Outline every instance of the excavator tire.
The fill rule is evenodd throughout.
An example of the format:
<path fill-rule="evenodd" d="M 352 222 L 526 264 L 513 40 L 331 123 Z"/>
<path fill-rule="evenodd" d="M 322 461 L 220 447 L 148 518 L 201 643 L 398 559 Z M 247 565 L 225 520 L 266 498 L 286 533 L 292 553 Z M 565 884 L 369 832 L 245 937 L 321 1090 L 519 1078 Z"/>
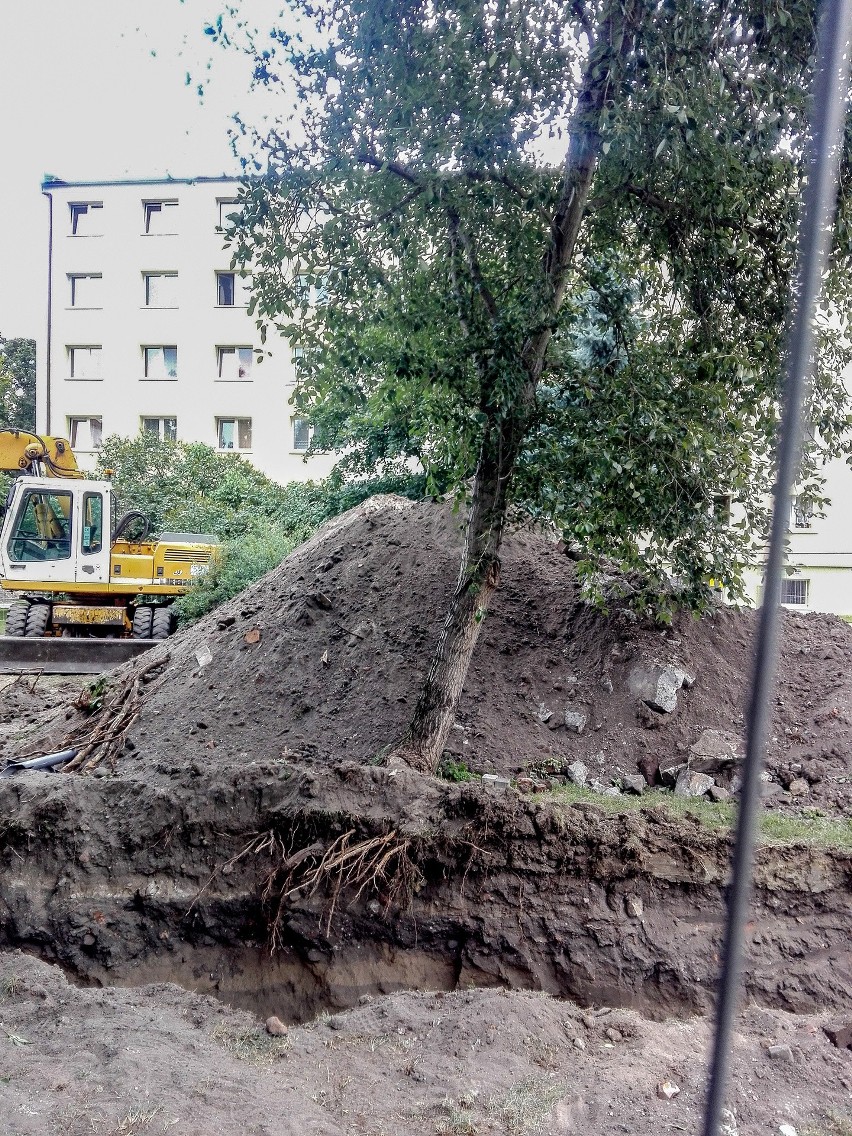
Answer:
<path fill-rule="evenodd" d="M 165 639 L 171 634 L 174 628 L 174 616 L 170 607 L 155 607 L 153 611 L 151 634 L 152 639 Z"/>
<path fill-rule="evenodd" d="M 27 616 L 24 635 L 29 638 L 39 638 L 45 635 L 51 616 L 51 605 L 46 603 L 35 603 L 30 606 Z"/>
<path fill-rule="evenodd" d="M 12 604 L 7 614 L 5 630 L 5 636 L 23 637 L 26 633 L 27 618 L 31 607 L 29 600 L 18 600 Z"/>
<path fill-rule="evenodd" d="M 145 604 L 136 608 L 133 615 L 131 635 L 132 639 L 148 639 L 152 638 L 152 627 L 154 612 L 153 606 Z"/>

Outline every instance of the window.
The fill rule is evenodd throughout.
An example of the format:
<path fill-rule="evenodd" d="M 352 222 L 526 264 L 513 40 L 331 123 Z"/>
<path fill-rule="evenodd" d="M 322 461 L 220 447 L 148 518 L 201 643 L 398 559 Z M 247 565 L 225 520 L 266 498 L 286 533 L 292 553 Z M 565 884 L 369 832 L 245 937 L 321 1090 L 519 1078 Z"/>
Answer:
<path fill-rule="evenodd" d="M 152 434 L 162 441 L 177 441 L 177 417 L 171 417 L 160 418 L 154 417 L 143 417 L 141 420 L 141 428 L 143 433 Z"/>
<path fill-rule="evenodd" d="M 72 495 L 68 492 L 53 493 L 31 489 L 24 493 L 14 521 L 8 547 L 11 559 L 18 562 L 53 561 L 70 558 L 71 553 L 70 538 L 72 510 Z"/>
<path fill-rule="evenodd" d="M 177 346 L 153 346 L 143 348 L 144 360 L 144 373 L 146 379 L 177 379 Z"/>
<path fill-rule="evenodd" d="M 814 505 L 812 500 L 805 495 L 799 495 L 794 500 L 792 506 L 792 527 L 796 529 L 811 529 L 813 526 L 814 512 Z"/>
<path fill-rule="evenodd" d="M 95 450 L 101 446 L 102 438 L 102 417 L 68 417 L 68 434 L 72 449 L 83 451 Z"/>
<path fill-rule="evenodd" d="M 70 203 L 70 231 L 73 236 L 95 236 L 102 235 L 102 224 L 103 206 L 101 202 L 89 202 L 85 203 Z"/>
<path fill-rule="evenodd" d="M 217 419 L 218 445 L 219 450 L 237 450 L 244 451 L 251 450 L 252 444 L 252 419 Z"/>
<path fill-rule="evenodd" d="M 713 498 L 713 514 L 716 519 L 726 525 L 730 525 L 731 521 L 731 515 L 732 499 L 731 495 L 718 495 Z"/>
<path fill-rule="evenodd" d="M 232 227 L 234 222 L 228 218 L 240 214 L 240 207 L 239 202 L 235 199 L 228 199 L 218 201 L 218 223 L 220 228 L 225 228 Z"/>
<path fill-rule="evenodd" d="M 796 606 L 806 606 L 808 602 L 809 579 L 789 578 L 781 581 L 781 604 Z"/>
<path fill-rule="evenodd" d="M 254 356 L 253 349 L 249 346 L 239 346 L 237 347 L 217 347 L 217 367 L 219 379 L 230 381 L 250 380 Z"/>
<path fill-rule="evenodd" d="M 145 306 L 160 308 L 174 308 L 178 307 L 177 296 L 177 284 L 178 274 L 170 271 L 169 273 L 154 273 L 144 274 L 145 298 Z"/>
<path fill-rule="evenodd" d="M 176 234 L 176 213 L 178 205 L 177 201 L 144 201 L 143 205 L 144 221 L 144 232 L 151 235 Z"/>
<path fill-rule="evenodd" d="M 297 304 L 308 306 L 312 304 L 321 305 L 325 303 L 327 298 L 327 290 L 325 276 L 300 274 L 295 277 L 296 295 Z"/>
<path fill-rule="evenodd" d="M 85 555 L 92 555 L 101 551 L 102 547 L 103 521 L 103 497 L 100 492 L 84 493 L 82 510 L 83 524 L 81 539 L 81 552 Z"/>
<path fill-rule="evenodd" d="M 294 344 L 292 350 L 292 355 L 293 371 L 287 376 L 286 383 L 291 386 L 295 384 L 301 376 L 302 372 L 302 363 L 306 356 L 305 348 L 299 344 Z"/>
<path fill-rule="evenodd" d="M 70 378 L 82 380 L 99 380 L 102 376 L 101 364 L 102 360 L 102 348 L 97 346 L 68 347 L 70 366 Z"/>
<path fill-rule="evenodd" d="M 306 451 L 309 447 L 312 434 L 312 429 L 308 419 L 301 417 L 295 417 L 292 419 L 293 431 L 293 450 L 298 451 Z"/>
<path fill-rule="evenodd" d="M 246 306 L 248 286 L 246 279 L 239 274 L 232 272 L 218 272 L 216 276 L 217 280 L 217 305 L 225 307 L 236 306 Z"/>
<path fill-rule="evenodd" d="M 102 274 L 69 274 L 70 294 L 70 306 L 77 308 L 102 308 Z"/>

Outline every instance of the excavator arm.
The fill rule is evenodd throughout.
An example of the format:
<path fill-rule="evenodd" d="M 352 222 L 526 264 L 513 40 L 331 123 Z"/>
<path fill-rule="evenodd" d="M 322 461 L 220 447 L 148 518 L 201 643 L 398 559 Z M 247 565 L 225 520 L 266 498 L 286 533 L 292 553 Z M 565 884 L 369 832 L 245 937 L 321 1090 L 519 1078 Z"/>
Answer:
<path fill-rule="evenodd" d="M 0 432 L 0 471 L 10 473 L 26 473 L 36 476 L 63 478 L 82 478 L 83 474 L 79 469 L 70 444 L 66 439 L 47 436 L 42 437 L 25 431 L 7 430 Z"/>

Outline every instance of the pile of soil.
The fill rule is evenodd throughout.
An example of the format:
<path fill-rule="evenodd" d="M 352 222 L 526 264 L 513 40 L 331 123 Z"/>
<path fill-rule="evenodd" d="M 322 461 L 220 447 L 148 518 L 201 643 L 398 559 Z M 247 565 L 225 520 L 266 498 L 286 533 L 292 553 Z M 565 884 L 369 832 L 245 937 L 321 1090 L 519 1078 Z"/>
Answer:
<path fill-rule="evenodd" d="M 581 602 L 571 562 L 555 544 L 532 532 L 513 532 L 504 545 L 502 582 L 483 629 L 447 755 L 454 769 L 525 779 L 530 788 L 558 784 L 579 761 L 594 775 L 599 794 L 571 803 L 474 781 L 453 783 L 416 774 L 387 760 L 411 713 L 455 582 L 461 543 L 459 519 L 443 507 L 379 497 L 328 524 L 273 572 L 208 617 L 114 673 L 102 703 L 125 690 L 140 710 L 120 749 L 87 776 L 29 771 L 0 781 L 0 946 L 59 963 L 76 982 L 107 987 L 176 981 L 195 995 L 161 987 L 131 994 L 62 990 L 63 1012 L 42 1014 L 37 994 L 0 1004 L 2 1028 L 28 1040 L 34 1024 L 64 1027 L 39 1033 L 45 1064 L 15 1042 L 15 1107 L 36 1118 L 17 1133 L 49 1131 L 60 1106 L 44 1103 L 46 1069 L 88 1012 L 161 1050 L 162 1114 L 179 1118 L 178 1132 L 266 1131 L 259 1106 L 245 1104 L 252 1125 L 231 1119 L 218 1080 L 293 1117 L 293 1131 L 348 1132 L 650 1132 L 681 1108 L 675 1127 L 695 1130 L 707 1026 L 685 1018 L 712 1006 L 729 859 L 727 834 L 664 808 L 668 792 L 647 790 L 643 811 L 622 812 L 602 795 L 642 769 L 652 782 L 712 741 L 741 747 L 755 617 L 725 608 L 699 622 L 683 616 L 669 629 L 645 627 L 623 612 L 602 615 Z M 731 1097 L 746 1134 L 791 1118 L 802 1124 L 846 1099 L 847 1054 L 828 1047 L 820 1012 L 845 1025 L 852 1014 L 852 953 L 848 941 L 852 853 L 841 849 L 765 845 L 758 854 L 746 980 L 755 1008 L 742 1020 L 742 1072 Z M 766 805 L 786 811 L 843 813 L 849 804 L 851 629 L 831 616 L 785 617 Z M 205 995 L 295 1024 L 346 1009 L 333 1033 L 295 1027 L 288 1036 L 305 1060 L 286 1077 L 238 1071 L 191 1016 L 214 1013 Z M 66 703 L 21 740 L 18 753 L 59 749 L 72 731 L 109 736 L 109 720 Z M 619 1007 L 618 1039 L 605 1041 L 567 1002 L 482 991 L 440 999 L 437 995 L 476 987 L 545 992 L 591 1007 Z M 561 1088 L 526 1129 L 503 1106 L 529 1079 Z M 93 1037 L 82 1057 L 115 1068 L 114 1086 L 151 1089 L 118 1041 L 101 1055 Z M 636 675 L 682 674 L 673 706 L 654 709 Z M 780 1074 L 760 1046 L 795 1033 L 792 1059 Z M 681 1084 L 677 1104 L 657 1099 L 654 1085 L 665 1078 Z M 25 991 L 35 965 L 7 952 L 0 964 L 23 968 Z M 342 1039 L 366 1037 L 362 1066 Z M 398 1055 L 396 1038 L 409 1039 L 423 1061 Z M 218 1082 L 194 1095 L 199 1064 Z M 161 1037 L 182 1016 L 188 1018 L 170 1049 Z M 830 1090 L 813 1070 L 822 1062 L 838 1078 Z M 126 1103 L 92 1114 L 106 1128 Z M 174 1103 L 192 1090 L 191 1119 Z M 26 1058 L 40 1087 L 31 1098 Z"/>

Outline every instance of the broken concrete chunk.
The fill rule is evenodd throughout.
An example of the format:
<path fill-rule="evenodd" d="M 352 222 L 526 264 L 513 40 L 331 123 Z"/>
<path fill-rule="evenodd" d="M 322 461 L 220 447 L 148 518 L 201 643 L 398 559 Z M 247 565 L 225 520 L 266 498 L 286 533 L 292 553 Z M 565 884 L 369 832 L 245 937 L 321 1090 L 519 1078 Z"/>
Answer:
<path fill-rule="evenodd" d="M 483 774 L 481 779 L 484 787 L 496 790 L 504 791 L 509 788 L 510 782 L 509 778 L 504 777 L 494 774 Z"/>
<path fill-rule="evenodd" d="M 656 1090 L 657 1096 L 661 1099 L 671 1100 L 680 1093 L 680 1087 L 668 1080 L 658 1083 Z"/>
<path fill-rule="evenodd" d="M 713 779 L 708 775 L 688 769 L 682 771 L 677 779 L 674 790 L 675 795 L 682 797 L 699 797 L 705 795 L 714 784 Z"/>
<path fill-rule="evenodd" d="M 622 778 L 622 783 L 624 791 L 633 793 L 640 795 L 644 792 L 648 784 L 645 778 L 642 774 L 625 774 Z"/>
<path fill-rule="evenodd" d="M 655 663 L 642 662 L 635 665 L 630 672 L 628 679 L 628 686 L 631 693 L 653 709 L 666 713 L 671 713 L 676 709 L 678 692 L 683 686 L 692 687 L 694 679 L 684 671 L 672 665 L 663 665 Z"/>
<path fill-rule="evenodd" d="M 539 705 L 537 712 L 537 718 L 540 723 L 547 723 L 553 715 L 553 712 L 543 703 Z"/>
<path fill-rule="evenodd" d="M 579 734 L 583 732 L 587 722 L 587 715 L 579 711 L 568 708 L 564 714 L 564 723 L 567 728 Z"/>
<path fill-rule="evenodd" d="M 793 1060 L 793 1055 L 792 1048 L 787 1044 L 776 1044 L 768 1046 L 768 1056 L 772 1059 L 788 1062 Z"/>
<path fill-rule="evenodd" d="M 581 787 L 586 785 L 588 776 L 588 768 L 583 762 L 577 761 L 570 764 L 567 768 L 567 775 L 570 781 L 576 785 Z"/>
<path fill-rule="evenodd" d="M 688 769 L 688 763 L 681 755 L 664 757 L 659 761 L 658 768 L 659 777 L 664 784 L 674 785 L 681 773 Z"/>
<path fill-rule="evenodd" d="M 707 796 L 708 794 L 709 799 L 717 803 L 722 803 L 729 800 L 731 797 L 731 792 L 727 789 L 721 786 L 714 784 L 708 790 Z"/>

